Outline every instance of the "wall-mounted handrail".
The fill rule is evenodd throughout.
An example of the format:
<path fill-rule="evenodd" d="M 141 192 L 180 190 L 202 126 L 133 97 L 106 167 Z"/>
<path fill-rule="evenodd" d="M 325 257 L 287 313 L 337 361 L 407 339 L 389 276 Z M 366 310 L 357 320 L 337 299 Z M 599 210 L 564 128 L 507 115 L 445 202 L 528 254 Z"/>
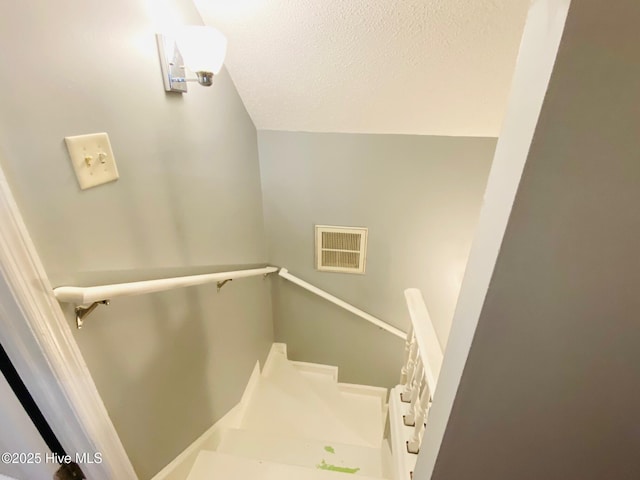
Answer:
<path fill-rule="evenodd" d="M 438 338 L 422 295 L 419 289 L 415 288 L 410 288 L 405 290 L 405 297 L 413 328 L 415 338 L 418 348 L 419 356 L 422 360 L 424 368 L 424 372 L 430 391 L 432 397 L 434 394 L 443 360 L 443 353 Z"/>
<path fill-rule="evenodd" d="M 265 267 L 264 268 L 177 277 L 88 287 L 62 286 L 53 289 L 54 294 L 58 301 L 65 303 L 73 303 L 77 305 L 92 305 L 88 308 L 77 307 L 76 312 L 78 328 L 82 326 L 83 318 L 93 310 L 98 302 L 108 304 L 108 301 L 118 297 L 139 295 L 164 291 L 172 289 L 217 282 L 219 288 L 228 281 L 235 279 L 269 274 L 278 271 L 280 276 L 301 287 L 360 317 L 382 329 L 402 339 L 406 339 L 406 333 L 387 323 L 334 296 L 288 273 L 287 268 Z"/>
<path fill-rule="evenodd" d="M 346 302 L 330 294 L 319 288 L 314 286 L 295 276 L 289 273 L 286 268 L 281 268 L 279 272 L 280 276 L 297 285 L 354 314 L 394 335 L 404 339 L 406 338 L 406 333 L 387 323 L 369 314 Z"/>
<path fill-rule="evenodd" d="M 63 286 L 52 289 L 58 301 L 80 305 L 85 305 L 106 300 L 111 300 L 117 297 L 139 295 L 198 285 L 235 279 L 269 274 L 277 271 L 278 267 L 265 267 L 263 268 L 195 275 L 125 283 L 86 287 Z"/>

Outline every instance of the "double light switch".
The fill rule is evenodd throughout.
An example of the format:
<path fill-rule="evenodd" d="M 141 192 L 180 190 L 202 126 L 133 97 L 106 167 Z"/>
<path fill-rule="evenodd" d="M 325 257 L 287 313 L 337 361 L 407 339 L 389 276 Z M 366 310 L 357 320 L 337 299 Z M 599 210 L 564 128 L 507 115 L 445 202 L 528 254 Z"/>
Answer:
<path fill-rule="evenodd" d="M 119 177 L 113 153 L 107 133 L 97 133 L 93 134 L 65 137 L 65 142 L 79 183 L 82 190 L 97 186 L 105 183 L 117 180 Z"/>

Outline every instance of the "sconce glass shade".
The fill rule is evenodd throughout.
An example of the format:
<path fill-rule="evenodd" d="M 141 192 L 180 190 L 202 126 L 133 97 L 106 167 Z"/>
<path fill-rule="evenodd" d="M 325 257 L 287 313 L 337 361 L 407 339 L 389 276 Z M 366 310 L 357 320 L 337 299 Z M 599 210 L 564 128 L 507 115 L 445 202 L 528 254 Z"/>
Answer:
<path fill-rule="evenodd" d="M 227 39 L 220 31 L 212 27 L 204 26 L 189 26 L 180 28 L 176 33 L 176 42 L 185 64 L 191 71 L 197 74 L 199 79 L 202 77 L 209 78 L 209 86 L 212 74 L 218 74 L 222 67 L 226 53 L 227 45 Z"/>

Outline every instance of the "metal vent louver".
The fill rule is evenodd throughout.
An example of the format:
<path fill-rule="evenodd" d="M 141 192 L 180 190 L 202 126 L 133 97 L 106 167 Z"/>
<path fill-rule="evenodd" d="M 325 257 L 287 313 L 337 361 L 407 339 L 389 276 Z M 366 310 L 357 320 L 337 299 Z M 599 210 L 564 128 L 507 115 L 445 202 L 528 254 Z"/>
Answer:
<path fill-rule="evenodd" d="M 366 251 L 367 237 L 368 229 L 355 227 L 340 227 L 334 226 L 316 225 L 315 229 L 316 249 L 316 268 L 321 271 L 353 273 L 358 273 L 363 274 L 365 270 Z"/>

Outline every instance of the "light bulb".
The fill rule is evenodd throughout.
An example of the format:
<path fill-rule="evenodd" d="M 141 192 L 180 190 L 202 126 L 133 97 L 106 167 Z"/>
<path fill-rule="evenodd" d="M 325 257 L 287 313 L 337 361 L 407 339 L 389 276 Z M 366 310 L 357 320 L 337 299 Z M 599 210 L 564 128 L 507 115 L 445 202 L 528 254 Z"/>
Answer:
<path fill-rule="evenodd" d="M 192 72 L 196 73 L 201 84 L 207 86 L 211 85 L 213 75 L 218 74 L 222 67 L 226 53 L 227 45 L 227 39 L 220 31 L 212 27 L 204 26 L 187 26 L 178 29 L 176 33 L 176 42 L 185 64 Z"/>

